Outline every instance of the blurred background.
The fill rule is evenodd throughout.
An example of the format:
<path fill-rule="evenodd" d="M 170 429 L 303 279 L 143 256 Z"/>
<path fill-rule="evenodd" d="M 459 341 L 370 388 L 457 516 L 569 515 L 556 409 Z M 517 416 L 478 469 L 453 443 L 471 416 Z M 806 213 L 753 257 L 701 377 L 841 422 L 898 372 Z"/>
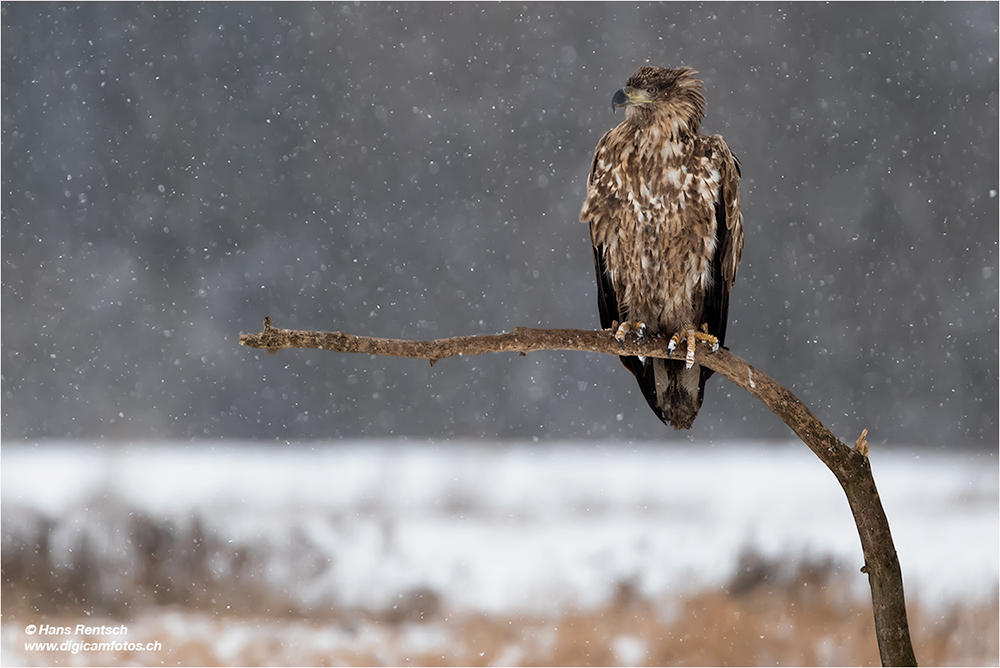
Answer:
<path fill-rule="evenodd" d="M 872 462 L 900 555 L 917 658 L 928 664 L 996 664 L 1000 651 L 998 475 L 998 4 L 928 4 L 262 4 L 2 4 L 2 16 L 2 597 L 0 660 L 4 665 L 296 665 L 869 664 L 877 661 L 869 591 L 855 529 L 838 483 L 767 409 L 720 378 L 712 381 L 694 430 L 679 434 L 659 423 L 616 358 L 578 353 L 498 354 L 439 363 L 302 350 L 268 354 L 236 345 L 269 315 L 278 327 L 419 339 L 508 331 L 517 326 L 599 327 L 589 233 L 578 217 L 594 146 L 620 120 L 609 99 L 639 65 L 694 66 L 706 83 L 705 133 L 721 133 L 742 162 L 746 247 L 732 299 L 728 347 L 790 388 L 845 442 L 868 427 Z M 37 625 L 127 624 L 129 641 L 161 643 L 157 651 L 80 652 L 29 647 Z"/>
<path fill-rule="evenodd" d="M 746 247 L 732 299 L 729 348 L 791 388 L 845 441 L 867 426 L 873 443 L 997 446 L 998 10 L 996 3 L 819 5 L 437 4 L 88 4 L 3 4 L 2 160 L 3 439 L 302 439 L 458 437 L 677 440 L 789 438 L 787 428 L 755 401 L 716 378 L 690 435 L 664 428 L 646 406 L 631 377 L 614 358 L 576 353 L 500 354 L 440 363 L 289 350 L 274 356 L 237 346 L 239 333 L 259 331 L 267 314 L 280 326 L 416 339 L 507 331 L 516 325 L 597 328 L 596 294 L 587 228 L 577 220 L 593 149 L 603 132 L 623 119 L 610 110 L 610 97 L 640 64 L 695 66 L 707 86 L 706 134 L 721 133 L 742 162 Z"/>

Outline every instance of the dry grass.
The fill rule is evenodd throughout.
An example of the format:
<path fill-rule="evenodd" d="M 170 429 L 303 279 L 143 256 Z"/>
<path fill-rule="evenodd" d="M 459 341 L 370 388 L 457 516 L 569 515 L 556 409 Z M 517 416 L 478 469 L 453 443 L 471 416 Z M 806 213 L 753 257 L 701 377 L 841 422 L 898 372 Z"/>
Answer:
<path fill-rule="evenodd" d="M 23 642 L 38 639 L 24 634 L 24 624 L 41 622 L 58 625 L 101 623 L 90 616 L 59 614 L 43 618 L 21 605 L 26 599 L 8 588 L 5 604 L 3 643 L 4 664 L 71 665 L 177 664 L 182 665 L 866 665 L 879 664 L 870 605 L 852 596 L 844 578 L 832 564 L 809 565 L 781 578 L 776 565 L 751 559 L 728 587 L 669 601 L 654 601 L 640 595 L 632 586 L 623 583 L 613 601 L 601 608 L 546 617 L 534 615 L 494 616 L 451 610 L 430 591 L 415 591 L 384 612 L 333 610 L 311 615 L 261 607 L 249 614 L 176 606 L 150 606 L 131 618 L 128 642 L 161 641 L 159 652 L 106 653 L 23 652 Z M 911 603 L 910 620 L 918 660 L 925 665 L 997 665 L 1000 649 L 998 604 L 965 607 L 934 615 Z"/>
<path fill-rule="evenodd" d="M 747 554 L 727 586 L 666 600 L 648 598 L 630 583 L 621 583 L 613 600 L 594 610 L 562 610 L 560 614 L 485 615 L 453 608 L 428 588 L 407 593 L 388 610 L 353 610 L 331 607 L 306 609 L 293 593 L 267 582 L 268 545 L 232 544 L 205 530 L 197 517 L 186 523 L 158 521 L 125 506 L 111 504 L 68 535 L 74 540 L 56 551 L 57 523 L 40 516 L 5 510 L 2 558 L 2 664 L 8 665 L 662 665 L 874 665 L 879 662 L 869 599 L 851 593 L 860 576 L 831 562 L 772 562 Z M 997 665 L 1000 658 L 1000 615 L 995 591 L 993 602 L 930 612 L 910 598 L 910 627 L 918 660 L 925 665 Z M 29 623 L 71 627 L 78 624 L 127 624 L 129 643 L 161 642 L 158 652 L 84 652 L 25 650 L 25 643 L 40 640 L 103 640 L 71 637 L 44 638 L 24 632 Z M 299 556 L 312 554 L 304 547 L 294 552 Z"/>

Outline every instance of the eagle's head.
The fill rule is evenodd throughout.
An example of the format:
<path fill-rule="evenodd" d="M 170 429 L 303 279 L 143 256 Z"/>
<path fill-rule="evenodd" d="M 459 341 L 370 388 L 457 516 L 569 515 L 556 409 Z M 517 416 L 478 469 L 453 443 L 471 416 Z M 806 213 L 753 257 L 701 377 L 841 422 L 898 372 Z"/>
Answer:
<path fill-rule="evenodd" d="M 657 120 L 664 121 L 669 119 L 690 132 L 697 132 L 704 113 L 704 98 L 702 94 L 702 82 L 695 78 L 696 71 L 688 67 L 673 69 L 648 66 L 642 66 L 628 80 L 625 87 L 617 91 L 612 98 L 612 108 L 626 107 L 626 118 L 639 123 L 651 123 Z"/>

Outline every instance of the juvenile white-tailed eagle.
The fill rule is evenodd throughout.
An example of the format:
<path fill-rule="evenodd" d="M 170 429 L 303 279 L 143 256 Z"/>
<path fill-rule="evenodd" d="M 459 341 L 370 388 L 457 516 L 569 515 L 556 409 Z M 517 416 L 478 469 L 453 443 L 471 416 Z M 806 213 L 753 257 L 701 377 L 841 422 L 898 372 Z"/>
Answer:
<path fill-rule="evenodd" d="M 645 66 L 636 71 L 612 98 L 613 108 L 626 107 L 626 119 L 600 139 L 593 160 L 580 221 L 589 222 L 597 275 L 600 320 L 603 328 L 618 327 L 614 335 L 622 343 L 630 331 L 642 337 L 648 332 L 672 335 L 671 347 L 687 339 L 687 361 L 621 356 L 622 363 L 634 374 L 650 407 L 663 422 L 683 430 L 691 427 L 702 403 L 706 381 L 714 372 L 693 364 L 695 340 L 699 338 L 717 346 L 724 344 L 728 317 L 729 293 L 735 279 L 744 241 L 739 198 L 740 166 L 721 136 L 703 136 L 698 129 L 704 113 L 702 85 L 691 68 L 668 69 Z"/>

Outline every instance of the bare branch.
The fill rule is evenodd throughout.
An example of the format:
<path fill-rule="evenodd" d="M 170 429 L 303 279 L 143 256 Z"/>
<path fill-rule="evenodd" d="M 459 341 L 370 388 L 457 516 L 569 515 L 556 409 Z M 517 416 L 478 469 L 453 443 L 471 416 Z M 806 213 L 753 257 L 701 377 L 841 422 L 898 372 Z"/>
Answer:
<path fill-rule="evenodd" d="M 909 634 L 901 572 L 886 516 L 876 488 L 868 458 L 867 430 L 858 438 L 854 448 L 848 447 L 829 431 L 804 404 L 789 391 L 758 369 L 723 348 L 713 354 L 700 341 L 696 351 L 696 363 L 714 370 L 759 399 L 791 428 L 795 433 L 835 475 L 846 493 L 860 536 L 865 562 L 862 572 L 867 573 L 872 593 L 876 632 L 883 665 L 914 666 L 916 662 Z M 356 336 L 338 332 L 301 331 L 275 328 L 266 317 L 261 334 L 240 335 L 240 345 L 266 349 L 273 354 L 284 348 L 306 348 L 431 360 L 431 364 L 448 357 L 496 352 L 517 352 L 521 354 L 542 350 L 570 350 L 618 355 L 623 354 L 684 360 L 685 350 L 667 351 L 667 337 L 652 336 L 643 342 L 630 339 L 621 347 L 609 331 L 517 328 L 511 333 L 457 337 L 427 341 L 415 341 Z"/>

